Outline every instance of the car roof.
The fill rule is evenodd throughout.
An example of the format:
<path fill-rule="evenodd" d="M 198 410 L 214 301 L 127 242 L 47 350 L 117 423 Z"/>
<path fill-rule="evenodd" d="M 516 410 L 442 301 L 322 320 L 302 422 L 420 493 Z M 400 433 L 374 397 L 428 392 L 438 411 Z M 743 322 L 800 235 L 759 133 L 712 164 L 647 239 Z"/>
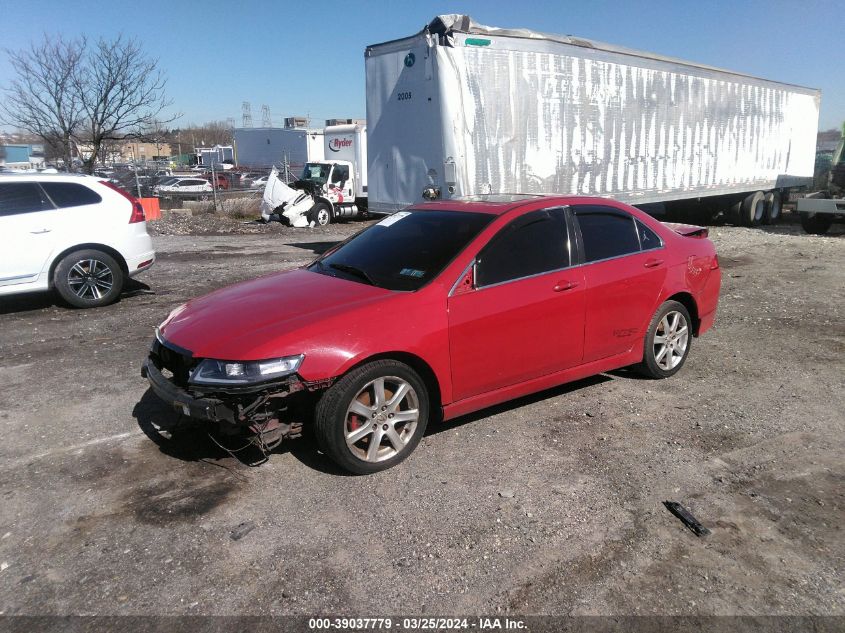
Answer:
<path fill-rule="evenodd" d="M 101 178 L 94 175 L 71 173 L 0 173 L 0 181 L 17 180 L 51 180 L 66 181 L 91 180 L 99 182 Z"/>
<path fill-rule="evenodd" d="M 570 204 L 601 204 L 611 206 L 616 206 L 616 202 L 608 198 L 577 196 L 572 195 L 568 196 L 535 194 L 482 194 L 484 195 L 462 196 L 446 200 L 427 202 L 413 205 L 414 209 L 444 210 L 483 213 L 501 215 L 531 203 L 539 202 L 552 206 L 564 206 Z"/>

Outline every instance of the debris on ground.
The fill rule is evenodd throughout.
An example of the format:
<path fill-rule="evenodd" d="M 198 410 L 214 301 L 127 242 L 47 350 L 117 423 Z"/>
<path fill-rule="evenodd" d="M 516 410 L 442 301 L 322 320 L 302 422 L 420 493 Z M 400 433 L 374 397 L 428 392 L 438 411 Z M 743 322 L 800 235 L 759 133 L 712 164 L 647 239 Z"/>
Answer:
<path fill-rule="evenodd" d="M 674 515 L 679 519 L 697 536 L 702 537 L 710 534 L 710 530 L 704 526 L 683 506 L 679 503 L 672 501 L 664 501 L 664 506 Z"/>

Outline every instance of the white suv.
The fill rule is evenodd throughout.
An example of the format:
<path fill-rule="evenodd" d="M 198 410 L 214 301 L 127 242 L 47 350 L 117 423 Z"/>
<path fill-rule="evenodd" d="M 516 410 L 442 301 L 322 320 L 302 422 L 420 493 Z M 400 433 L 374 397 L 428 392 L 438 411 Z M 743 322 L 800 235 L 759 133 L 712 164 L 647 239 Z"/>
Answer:
<path fill-rule="evenodd" d="M 126 279 L 152 266 L 156 258 L 151 239 L 147 232 L 144 212 L 140 202 L 127 193 L 108 182 L 92 176 L 27 174 L 23 175 L 0 175 L 0 296 L 26 292 L 54 289 L 70 305 L 85 308 L 109 304 L 117 299 Z"/>

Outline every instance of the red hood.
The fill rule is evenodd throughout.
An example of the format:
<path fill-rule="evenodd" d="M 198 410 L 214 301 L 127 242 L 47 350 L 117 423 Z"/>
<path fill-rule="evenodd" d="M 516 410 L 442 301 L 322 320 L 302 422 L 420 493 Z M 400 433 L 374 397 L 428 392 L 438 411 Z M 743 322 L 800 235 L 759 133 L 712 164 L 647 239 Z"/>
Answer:
<path fill-rule="evenodd" d="M 295 346 L 300 334 L 311 336 L 320 328 L 338 327 L 328 322 L 353 308 L 377 302 L 395 294 L 388 290 L 312 272 L 298 269 L 269 275 L 227 287 L 191 301 L 173 311 L 161 327 L 161 334 L 169 342 L 191 351 L 197 357 L 227 360 L 253 360 L 302 353 Z"/>

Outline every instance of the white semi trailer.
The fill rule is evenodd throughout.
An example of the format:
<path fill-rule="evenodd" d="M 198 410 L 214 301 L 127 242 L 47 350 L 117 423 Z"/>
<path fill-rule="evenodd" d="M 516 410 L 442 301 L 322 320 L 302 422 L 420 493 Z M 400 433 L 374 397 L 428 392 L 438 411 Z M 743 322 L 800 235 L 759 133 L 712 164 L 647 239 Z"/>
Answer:
<path fill-rule="evenodd" d="M 423 199 L 446 199 L 492 193 L 542 193 L 605 196 L 638 205 L 658 205 L 674 215 L 712 215 L 730 208 L 740 223 L 748 225 L 775 220 L 787 190 L 812 182 L 820 91 L 574 37 L 484 26 L 463 15 L 441 15 L 414 36 L 367 47 L 365 55 L 371 213 L 389 213 Z"/>

